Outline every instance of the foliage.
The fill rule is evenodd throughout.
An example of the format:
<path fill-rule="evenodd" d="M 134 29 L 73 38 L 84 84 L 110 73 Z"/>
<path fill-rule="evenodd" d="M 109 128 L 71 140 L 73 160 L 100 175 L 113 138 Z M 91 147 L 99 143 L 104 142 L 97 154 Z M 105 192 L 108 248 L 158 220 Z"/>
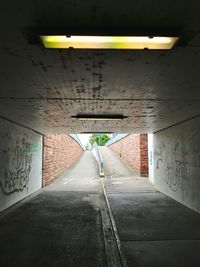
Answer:
<path fill-rule="evenodd" d="M 103 134 L 92 134 L 92 137 L 91 135 L 89 141 L 91 145 L 93 145 L 96 141 L 97 145 L 102 146 L 104 146 L 110 138 L 108 134 L 107 134 L 101 133 Z"/>

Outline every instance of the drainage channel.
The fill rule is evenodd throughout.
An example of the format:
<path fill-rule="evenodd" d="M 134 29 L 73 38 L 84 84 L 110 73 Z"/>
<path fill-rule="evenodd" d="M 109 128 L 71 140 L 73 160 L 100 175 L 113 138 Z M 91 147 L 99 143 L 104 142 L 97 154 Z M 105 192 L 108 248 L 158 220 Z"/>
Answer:
<path fill-rule="evenodd" d="M 107 257 L 107 263 L 108 267 L 128 267 L 127 261 L 123 251 L 122 245 L 120 240 L 119 237 L 117 229 L 112 212 L 106 192 L 104 184 L 101 178 L 100 178 L 102 193 L 102 205 L 101 209 L 102 221 L 104 237 L 106 253 Z"/>

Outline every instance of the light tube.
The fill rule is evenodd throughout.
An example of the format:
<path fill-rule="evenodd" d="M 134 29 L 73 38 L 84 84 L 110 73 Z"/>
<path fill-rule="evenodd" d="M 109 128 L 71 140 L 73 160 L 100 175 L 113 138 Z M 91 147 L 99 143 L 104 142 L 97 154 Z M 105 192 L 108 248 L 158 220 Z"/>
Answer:
<path fill-rule="evenodd" d="M 71 48 L 78 49 L 140 49 L 138 50 L 145 49 L 151 49 L 149 50 L 162 49 L 167 50 L 172 49 L 176 42 L 178 41 L 179 37 L 166 37 L 156 36 L 152 37 L 146 36 L 69 36 L 61 35 L 62 36 L 53 35 L 49 36 L 45 35 L 40 36 L 43 43 L 46 48 L 59 49 L 67 49 Z"/>

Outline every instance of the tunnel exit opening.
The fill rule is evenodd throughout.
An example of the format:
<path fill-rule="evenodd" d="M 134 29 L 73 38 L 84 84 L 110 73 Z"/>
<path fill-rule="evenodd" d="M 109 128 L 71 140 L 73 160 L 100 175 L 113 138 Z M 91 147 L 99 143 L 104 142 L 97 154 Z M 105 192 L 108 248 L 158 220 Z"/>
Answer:
<path fill-rule="evenodd" d="M 95 144 L 102 154 L 103 161 L 106 157 L 106 161 L 111 161 L 111 157 L 118 157 L 131 171 L 133 176 L 144 177 L 149 177 L 149 169 L 151 176 L 151 182 L 152 180 L 152 170 L 153 166 L 152 155 L 152 143 L 148 144 L 149 139 L 148 134 L 111 133 L 103 133 L 99 132 L 97 133 L 91 133 L 64 135 L 52 135 L 44 136 L 44 144 L 43 167 L 43 186 L 45 186 L 52 182 L 57 177 L 76 163 L 84 152 L 85 151 L 92 151 L 99 163 L 99 153 L 93 150 Z M 108 174 L 112 176 L 118 174 L 114 167 L 113 170 L 109 169 Z M 109 151 L 113 152 L 108 157 Z M 103 171 L 100 171 L 100 176 L 102 176 Z M 110 164 L 106 163 L 107 167 Z M 118 164 L 114 162 L 113 165 Z M 99 166 L 102 164 L 101 161 Z"/>
<path fill-rule="evenodd" d="M 114 177 L 122 175 L 122 176 L 149 177 L 149 169 L 150 173 L 151 181 L 153 181 L 153 174 L 152 170 L 153 166 L 152 151 L 152 143 L 147 144 L 149 139 L 148 134 L 138 134 L 106 133 L 83 133 L 85 134 L 57 135 L 52 135 L 44 136 L 44 145 L 43 168 L 43 186 L 47 185 L 68 169 L 75 164 L 86 151 L 91 151 L 97 161 L 98 167 L 100 171 L 100 176 L 104 176 L 104 171 L 102 171 L 102 164 L 105 168 L 105 175 Z M 119 164 L 125 165 L 124 169 L 127 169 L 127 174 L 122 174 L 123 171 L 118 173 L 117 168 Z"/>

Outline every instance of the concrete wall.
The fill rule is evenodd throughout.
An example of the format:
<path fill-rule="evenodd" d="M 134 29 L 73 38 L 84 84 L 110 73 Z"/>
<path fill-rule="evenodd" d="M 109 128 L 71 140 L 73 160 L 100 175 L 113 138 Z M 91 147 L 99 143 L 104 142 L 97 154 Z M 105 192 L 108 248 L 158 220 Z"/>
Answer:
<path fill-rule="evenodd" d="M 9 122 L 5 120 L 0 119 L 0 212 L 22 199 L 28 196 L 34 192 L 41 188 L 42 182 L 42 136 L 32 131 Z"/>
<path fill-rule="evenodd" d="M 154 163 L 153 148 L 153 134 L 148 134 L 148 154 L 149 170 L 149 178 L 150 182 L 154 183 Z"/>
<path fill-rule="evenodd" d="M 44 138 L 44 144 L 43 167 L 43 186 L 47 185 L 50 183 L 57 177 L 62 173 L 68 169 L 79 159 L 83 152 L 84 151 L 79 142 L 75 139 L 68 135 L 60 134 L 56 134 L 58 135 L 45 135 Z"/>
<path fill-rule="evenodd" d="M 155 165 L 154 169 L 155 173 L 155 187 L 162 192 L 200 213 L 200 118 L 196 118 L 159 132 L 154 135 L 154 149 Z"/>
<path fill-rule="evenodd" d="M 121 139 L 116 138 L 113 140 L 118 140 L 113 143 L 111 139 L 107 145 L 113 150 L 119 154 L 125 162 L 129 165 L 136 175 L 145 177 L 148 176 L 148 145 L 147 134 L 132 134 L 128 135 L 124 135 Z"/>

